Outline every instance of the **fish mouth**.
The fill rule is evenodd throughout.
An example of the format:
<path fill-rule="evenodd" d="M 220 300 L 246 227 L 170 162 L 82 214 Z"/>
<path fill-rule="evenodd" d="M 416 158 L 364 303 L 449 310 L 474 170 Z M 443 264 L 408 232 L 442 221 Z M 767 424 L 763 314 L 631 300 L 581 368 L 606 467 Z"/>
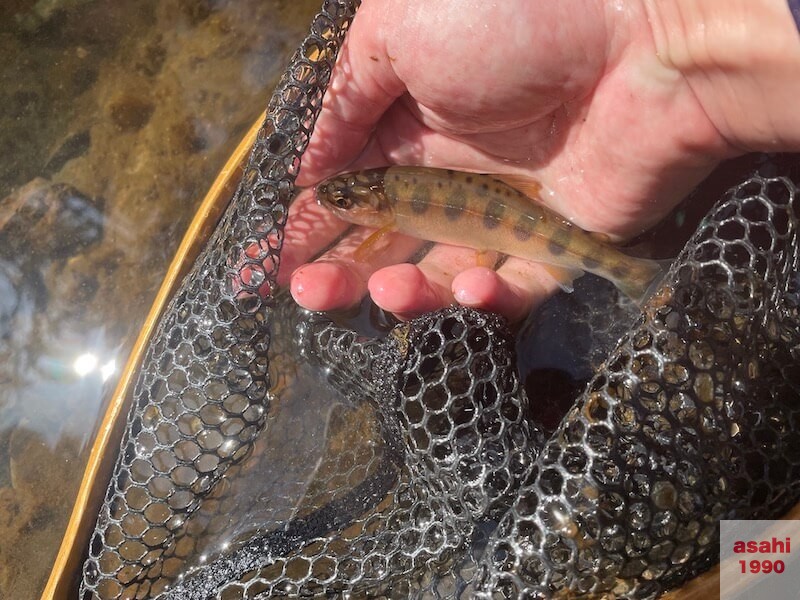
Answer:
<path fill-rule="evenodd" d="M 326 203 L 329 192 L 329 182 L 324 181 L 313 187 L 314 192 L 314 196 L 318 204 L 322 205 Z"/>

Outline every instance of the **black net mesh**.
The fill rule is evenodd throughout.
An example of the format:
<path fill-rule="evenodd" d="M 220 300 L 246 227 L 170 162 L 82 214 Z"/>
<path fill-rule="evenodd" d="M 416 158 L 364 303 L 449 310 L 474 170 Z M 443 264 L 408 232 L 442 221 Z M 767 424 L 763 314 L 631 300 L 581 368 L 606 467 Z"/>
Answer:
<path fill-rule="evenodd" d="M 357 3 L 329 0 L 313 21 L 311 32 L 293 57 L 270 102 L 267 118 L 259 134 L 236 195 L 208 246 L 169 305 L 148 350 L 134 392 L 134 400 L 120 454 L 90 546 L 81 588 L 83 596 L 106 598 L 143 598 L 157 595 L 181 573 L 195 549 L 196 529 L 203 530 L 205 524 L 191 522 L 203 498 L 224 494 L 223 475 L 252 451 L 254 442 L 263 428 L 270 403 L 268 352 L 274 308 L 273 295 L 285 222 L 301 155 L 308 142 L 335 59 Z"/>
<path fill-rule="evenodd" d="M 519 382 L 515 339 L 498 318 L 475 310 L 449 308 L 398 326 L 382 337 L 365 337 L 325 316 L 298 311 L 282 291 L 273 293 L 284 223 L 296 173 L 339 47 L 358 2 L 328 1 L 278 88 L 236 197 L 214 237 L 164 315 L 141 370 L 121 451 L 85 562 L 81 592 L 84 598 L 264 598 L 285 595 L 407 598 L 599 596 L 650 598 L 685 581 L 717 561 L 720 518 L 765 518 L 781 514 L 800 498 L 800 429 L 798 349 L 798 194 L 790 178 L 755 175 L 731 190 L 710 213 L 671 269 L 665 286 L 597 370 L 586 389 L 557 426 L 539 426 L 543 398 L 528 397 Z M 614 318 L 586 334 L 588 365 L 616 339 Z M 252 495 L 244 481 L 264 479 L 270 494 Z M 293 409 L 321 398 L 308 412 Z M 605 315 L 631 313 L 618 306 Z"/>
<path fill-rule="evenodd" d="M 611 591 L 619 597 L 650 598 L 709 567 L 718 559 L 720 518 L 756 519 L 778 516 L 798 501 L 800 466 L 798 383 L 798 285 L 797 221 L 800 202 L 794 184 L 787 179 L 756 176 L 735 187 L 718 203 L 681 254 L 668 277 L 669 291 L 651 300 L 637 326 L 623 338 L 544 447 L 529 478 L 491 540 L 482 572 L 483 585 L 507 596 L 549 597 L 556 588 L 587 594 Z"/>

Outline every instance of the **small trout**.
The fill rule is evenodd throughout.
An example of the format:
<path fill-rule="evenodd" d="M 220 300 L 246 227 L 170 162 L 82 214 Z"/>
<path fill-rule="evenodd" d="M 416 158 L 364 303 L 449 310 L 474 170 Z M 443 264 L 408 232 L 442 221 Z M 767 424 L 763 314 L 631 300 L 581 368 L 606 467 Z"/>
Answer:
<path fill-rule="evenodd" d="M 327 179 L 316 186 L 316 196 L 319 203 L 347 222 L 377 228 L 380 234 L 394 230 L 424 240 L 472 248 L 480 251 L 493 250 L 532 261 L 554 265 L 578 275 L 585 270 L 610 280 L 633 301 L 641 303 L 658 277 L 664 273 L 661 264 L 655 261 L 630 257 L 575 226 L 557 214 L 506 183 L 490 176 L 423 167 L 389 167 L 343 174 Z"/>

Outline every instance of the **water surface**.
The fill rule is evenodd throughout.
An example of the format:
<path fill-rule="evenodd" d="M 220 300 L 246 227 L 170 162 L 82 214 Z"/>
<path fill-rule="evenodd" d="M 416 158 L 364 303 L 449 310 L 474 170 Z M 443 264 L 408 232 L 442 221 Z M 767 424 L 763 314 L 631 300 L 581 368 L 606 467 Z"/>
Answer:
<path fill-rule="evenodd" d="M 135 0 L 13 0 L 0 5 L 0 189 L 0 598 L 34 598 L 41 592 L 60 543 L 99 417 L 183 233 L 213 179 L 247 128 L 263 109 L 275 82 L 318 8 L 318 1 Z"/>

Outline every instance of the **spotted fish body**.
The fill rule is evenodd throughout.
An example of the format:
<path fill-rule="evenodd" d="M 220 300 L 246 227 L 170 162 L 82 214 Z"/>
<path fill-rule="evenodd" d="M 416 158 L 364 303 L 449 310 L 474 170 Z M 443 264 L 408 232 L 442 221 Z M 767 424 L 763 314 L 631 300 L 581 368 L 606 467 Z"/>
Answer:
<path fill-rule="evenodd" d="M 490 250 L 575 271 L 588 271 L 610 280 L 635 301 L 641 302 L 657 277 L 663 274 L 662 266 L 654 261 L 630 257 L 575 226 L 554 212 L 509 185 L 490 176 L 423 167 L 387 167 L 338 175 L 321 182 L 316 189 L 317 201 L 347 222 L 399 232 L 425 240 L 472 248 L 483 251 Z"/>

